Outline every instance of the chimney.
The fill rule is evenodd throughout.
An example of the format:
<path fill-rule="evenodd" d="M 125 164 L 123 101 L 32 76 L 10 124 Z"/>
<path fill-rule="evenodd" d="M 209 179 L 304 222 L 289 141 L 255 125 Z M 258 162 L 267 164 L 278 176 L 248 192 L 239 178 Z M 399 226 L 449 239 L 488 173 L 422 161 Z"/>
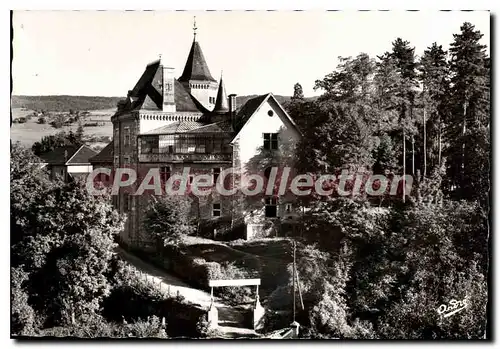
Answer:
<path fill-rule="evenodd" d="M 175 93 L 174 89 L 175 83 L 174 72 L 174 68 L 162 66 L 163 72 L 163 100 L 162 111 L 167 112 L 176 112 L 175 97 Z"/>
<path fill-rule="evenodd" d="M 236 109 L 236 94 L 231 94 L 228 96 L 229 100 L 229 111 L 231 122 L 234 128 Z"/>

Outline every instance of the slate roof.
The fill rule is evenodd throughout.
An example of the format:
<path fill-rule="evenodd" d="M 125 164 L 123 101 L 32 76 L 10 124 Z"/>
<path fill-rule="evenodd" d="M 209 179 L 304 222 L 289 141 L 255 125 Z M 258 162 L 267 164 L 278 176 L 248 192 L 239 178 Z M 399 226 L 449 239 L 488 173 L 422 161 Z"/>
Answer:
<path fill-rule="evenodd" d="M 235 128 L 238 131 L 243 127 L 248 120 L 255 112 L 260 106 L 268 96 L 270 94 L 264 94 L 266 95 L 261 95 L 248 100 L 241 108 L 236 115 Z"/>
<path fill-rule="evenodd" d="M 228 101 L 223 80 L 221 75 L 218 89 L 216 101 L 215 106 L 213 112 L 216 113 L 220 114 L 227 113 L 229 110 Z"/>
<path fill-rule="evenodd" d="M 78 164 L 85 164 L 89 163 L 89 159 L 98 153 L 85 145 L 79 146 L 71 145 L 57 148 L 50 152 L 43 154 L 39 156 L 44 162 L 50 165 Z"/>
<path fill-rule="evenodd" d="M 94 150 L 85 145 L 83 145 L 69 160 L 66 164 L 68 165 L 75 164 L 73 165 L 80 164 L 86 164 L 90 163 L 89 159 L 98 154 L 97 151 Z"/>
<path fill-rule="evenodd" d="M 98 154 L 90 158 L 89 161 L 92 163 L 112 163 L 113 161 L 113 154 L 114 144 L 112 140 L 108 145 L 101 150 Z"/>
<path fill-rule="evenodd" d="M 160 59 L 148 65 L 136 84 L 133 89 L 129 92 L 127 104 L 123 111 L 138 110 L 162 110 L 163 100 L 161 89 L 158 85 L 158 81 L 163 81 L 163 71 Z M 206 113 L 207 111 L 198 101 L 187 92 L 179 81 L 174 79 L 174 99 L 177 112 L 197 112 Z"/>
<path fill-rule="evenodd" d="M 181 82 L 187 82 L 191 80 L 211 81 L 216 82 L 216 81 L 212 76 L 209 69 L 200 46 L 198 42 L 194 40 L 191 47 L 185 67 L 183 72 L 181 76 L 178 80 Z"/>

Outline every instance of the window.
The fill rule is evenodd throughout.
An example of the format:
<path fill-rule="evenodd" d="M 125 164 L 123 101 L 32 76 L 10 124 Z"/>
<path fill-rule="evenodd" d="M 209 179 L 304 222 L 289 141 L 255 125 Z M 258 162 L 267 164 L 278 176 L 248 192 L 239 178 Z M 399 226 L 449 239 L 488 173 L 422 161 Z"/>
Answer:
<path fill-rule="evenodd" d="M 114 162 L 115 166 L 118 166 L 119 164 L 119 156 L 114 156 Z"/>
<path fill-rule="evenodd" d="M 264 133 L 264 149 L 267 150 L 277 150 L 278 148 L 278 134 L 276 133 Z"/>
<path fill-rule="evenodd" d="M 214 203 L 213 205 L 213 209 L 212 213 L 213 217 L 220 217 L 221 215 L 221 204 L 219 203 Z"/>
<path fill-rule="evenodd" d="M 125 156 L 123 157 L 124 165 L 126 165 L 130 164 L 130 156 Z"/>
<path fill-rule="evenodd" d="M 174 152 L 174 143 L 175 143 L 174 139 L 174 135 L 160 135 L 159 138 L 159 151 L 160 153 L 164 153 L 173 154 Z"/>
<path fill-rule="evenodd" d="M 274 114 L 273 110 L 269 110 L 268 112 L 268 116 L 272 117 Z"/>
<path fill-rule="evenodd" d="M 159 140 L 158 136 L 143 136 L 145 137 L 141 137 L 141 153 L 144 154 L 154 153 L 158 153 L 159 144 Z"/>
<path fill-rule="evenodd" d="M 161 167 L 160 168 L 160 176 L 161 182 L 166 183 L 170 177 L 171 175 L 171 168 L 168 166 L 163 166 Z"/>
<path fill-rule="evenodd" d="M 130 131 L 129 127 L 126 127 L 124 130 L 124 146 L 126 146 L 126 147 L 130 146 Z"/>
<path fill-rule="evenodd" d="M 291 203 L 287 203 L 285 206 L 285 212 L 287 213 L 291 213 L 292 209 L 292 205 Z"/>
<path fill-rule="evenodd" d="M 217 183 L 217 179 L 218 179 L 221 172 L 221 168 L 213 168 L 213 183 L 215 184 Z"/>
<path fill-rule="evenodd" d="M 118 144 L 119 136 L 119 128 L 115 128 L 114 131 L 114 139 L 118 142 L 115 144 Z"/>
<path fill-rule="evenodd" d="M 277 216 L 277 199 L 273 197 L 270 197 L 265 199 L 265 217 L 272 218 L 278 217 Z"/>

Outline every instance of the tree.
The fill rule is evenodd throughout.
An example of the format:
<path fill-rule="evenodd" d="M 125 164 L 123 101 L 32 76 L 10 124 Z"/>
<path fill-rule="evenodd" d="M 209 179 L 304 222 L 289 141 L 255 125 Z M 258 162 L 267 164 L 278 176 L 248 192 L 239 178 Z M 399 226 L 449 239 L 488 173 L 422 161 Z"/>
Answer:
<path fill-rule="evenodd" d="M 414 123 L 414 116 L 415 90 L 417 87 L 417 74 L 416 70 L 417 66 L 415 62 L 414 48 L 411 48 L 409 41 L 404 41 L 400 38 L 398 38 L 392 43 L 393 47 L 390 56 L 392 57 L 400 75 L 400 85 L 398 91 L 401 102 L 400 108 L 401 118 L 404 124 L 403 128 L 404 138 L 409 130 L 412 148 L 411 166 L 411 173 L 415 175 L 415 147 L 413 123 Z M 409 129 L 405 126 L 410 124 Z M 406 149 L 406 140 L 404 142 L 405 147 Z"/>
<path fill-rule="evenodd" d="M 299 82 L 294 85 L 294 92 L 292 97 L 289 102 L 284 105 L 287 111 L 292 118 L 298 125 L 299 129 L 303 129 L 307 121 L 307 117 L 303 109 L 305 101 L 303 93 L 302 87 Z"/>
<path fill-rule="evenodd" d="M 35 313 L 32 307 L 28 303 L 28 295 L 25 289 L 25 283 L 28 277 L 27 273 L 22 270 L 22 268 L 11 268 L 11 322 L 12 334 L 17 335 L 28 335 L 32 334 L 35 326 Z"/>
<path fill-rule="evenodd" d="M 51 151 L 57 148 L 65 146 L 72 145 L 79 146 L 83 144 L 82 139 L 76 134 L 71 131 L 68 133 L 64 132 L 60 132 L 55 135 L 43 136 L 40 142 L 35 142 L 32 147 L 32 150 L 35 155 L 40 155 Z"/>
<path fill-rule="evenodd" d="M 374 75 L 376 66 L 375 61 L 366 54 L 362 53 L 355 58 L 349 57 L 339 57 L 340 63 L 335 71 L 327 75 L 321 80 L 317 80 L 315 84 L 315 89 L 322 89 L 326 92 L 321 96 L 321 100 L 339 101 L 348 102 L 366 102 L 369 98 L 371 94 L 371 79 Z"/>
<path fill-rule="evenodd" d="M 294 93 L 292 97 L 292 101 L 303 100 L 304 100 L 304 96 L 302 87 L 300 83 L 296 83 L 294 86 Z"/>
<path fill-rule="evenodd" d="M 462 25 L 460 34 L 455 34 L 450 49 L 451 59 L 450 64 L 451 76 L 451 92 L 450 97 L 452 110 L 447 121 L 447 138 L 449 145 L 446 154 L 449 159 L 448 166 L 449 185 L 458 197 L 474 199 L 487 197 L 489 183 L 489 119 L 490 115 L 489 104 L 490 100 L 489 61 L 485 52 L 485 46 L 479 43 L 483 35 L 471 24 L 466 22 Z"/>
<path fill-rule="evenodd" d="M 195 225 L 190 214 L 191 206 L 190 200 L 186 197 L 181 197 L 170 195 L 159 197 L 152 196 L 149 204 L 146 210 L 146 214 L 144 220 L 144 225 L 145 229 L 155 240 L 159 248 L 176 240 L 183 235 L 191 235 L 195 230 Z"/>
<path fill-rule="evenodd" d="M 444 122 L 448 108 L 446 101 L 446 97 L 449 92 L 449 67 L 446 58 L 447 53 L 443 50 L 441 45 L 434 43 L 425 50 L 420 62 L 420 78 L 423 84 L 422 101 L 424 112 L 423 128 L 424 130 L 423 140 L 424 150 L 424 159 L 423 176 L 426 177 L 427 173 L 431 173 L 435 167 L 440 168 L 442 161 L 443 138 Z M 430 166 L 427 166 L 427 159 L 430 159 Z M 426 146 L 430 142 L 430 147 Z"/>
<path fill-rule="evenodd" d="M 84 130 L 83 126 L 81 122 L 79 122 L 77 130 L 75 134 L 75 136 L 76 142 L 81 143 L 83 143 L 84 131 Z"/>
<path fill-rule="evenodd" d="M 112 207 L 106 198 L 91 195 L 80 183 L 49 182 L 33 160 L 33 156 L 27 150 L 14 146 L 11 155 L 11 245 L 13 267 L 22 268 L 29 276 L 25 283 L 29 298 L 29 305 L 44 319 L 45 325 L 65 324 L 76 321 L 83 316 L 98 312 L 101 301 L 109 290 L 107 275 L 114 258 L 114 236 L 121 230 L 123 221 Z"/>

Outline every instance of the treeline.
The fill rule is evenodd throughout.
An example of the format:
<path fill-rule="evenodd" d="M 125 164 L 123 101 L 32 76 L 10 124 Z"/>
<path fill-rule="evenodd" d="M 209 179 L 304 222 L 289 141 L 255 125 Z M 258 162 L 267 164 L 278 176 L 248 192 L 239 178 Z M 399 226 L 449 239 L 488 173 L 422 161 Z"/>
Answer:
<path fill-rule="evenodd" d="M 25 108 L 31 110 L 36 110 L 56 112 L 65 112 L 69 110 L 77 110 L 82 111 L 106 109 L 112 109 L 116 108 L 118 101 L 124 97 L 80 96 L 56 95 L 52 96 L 12 96 L 11 103 L 12 108 Z M 258 95 L 249 95 L 245 96 L 236 96 L 237 108 L 239 108 L 245 104 L 248 100 L 257 96 Z M 290 101 L 291 96 L 275 96 L 280 103 L 284 104 Z"/>
<path fill-rule="evenodd" d="M 480 40 L 483 35 L 469 23 L 463 23 L 460 34 L 455 34 L 448 52 L 435 42 L 418 58 L 410 42 L 398 38 L 392 44 L 392 49 L 374 58 L 362 53 L 356 57 L 342 58 L 336 70 L 316 82 L 316 88 L 325 92 L 315 101 L 304 100 L 300 84 L 295 84 L 295 94 L 286 107 L 304 134 L 296 148 L 296 165 L 301 173 L 323 174 L 348 169 L 355 173 L 390 174 L 409 174 L 414 178 L 412 191 L 376 200 L 360 196 L 307 198 L 309 210 L 303 215 L 294 237 L 303 244 L 299 252 L 298 266 L 305 306 L 297 315 L 306 335 L 311 337 L 407 339 L 462 338 L 486 338 L 487 277 L 489 272 L 490 168 L 490 60 Z M 445 318 L 437 310 L 443 305 L 448 307 L 452 299 L 466 301 L 468 305 L 461 313 Z M 290 293 L 277 290 L 274 298 L 291 305 Z"/>
<path fill-rule="evenodd" d="M 443 182 L 440 187 L 447 196 L 457 199 L 480 200 L 485 205 L 488 199 L 490 176 L 490 61 L 485 52 L 485 46 L 480 44 L 481 34 L 468 22 L 461 27 L 461 34 L 455 34 L 448 53 L 437 42 L 427 48 L 421 57 L 417 57 L 410 43 L 399 38 L 392 43 L 392 50 L 374 58 L 363 53 L 354 58 L 342 58 L 337 70 L 316 81 L 315 88 L 325 91 L 317 101 L 303 101 L 300 84 L 296 86 L 295 94 L 288 106 L 290 112 L 304 133 L 299 149 L 299 165 L 302 170 L 318 173 L 330 169 L 345 167 L 370 170 L 377 174 L 389 171 L 413 175 L 417 179 L 435 178 L 439 174 Z"/>
<path fill-rule="evenodd" d="M 116 108 L 118 101 L 123 97 L 110 97 L 88 96 L 51 95 L 53 96 L 12 96 L 11 101 L 11 108 L 25 108 L 31 110 L 43 110 L 57 112 L 64 112 L 71 109 L 78 110 L 88 110 L 111 109 Z"/>

